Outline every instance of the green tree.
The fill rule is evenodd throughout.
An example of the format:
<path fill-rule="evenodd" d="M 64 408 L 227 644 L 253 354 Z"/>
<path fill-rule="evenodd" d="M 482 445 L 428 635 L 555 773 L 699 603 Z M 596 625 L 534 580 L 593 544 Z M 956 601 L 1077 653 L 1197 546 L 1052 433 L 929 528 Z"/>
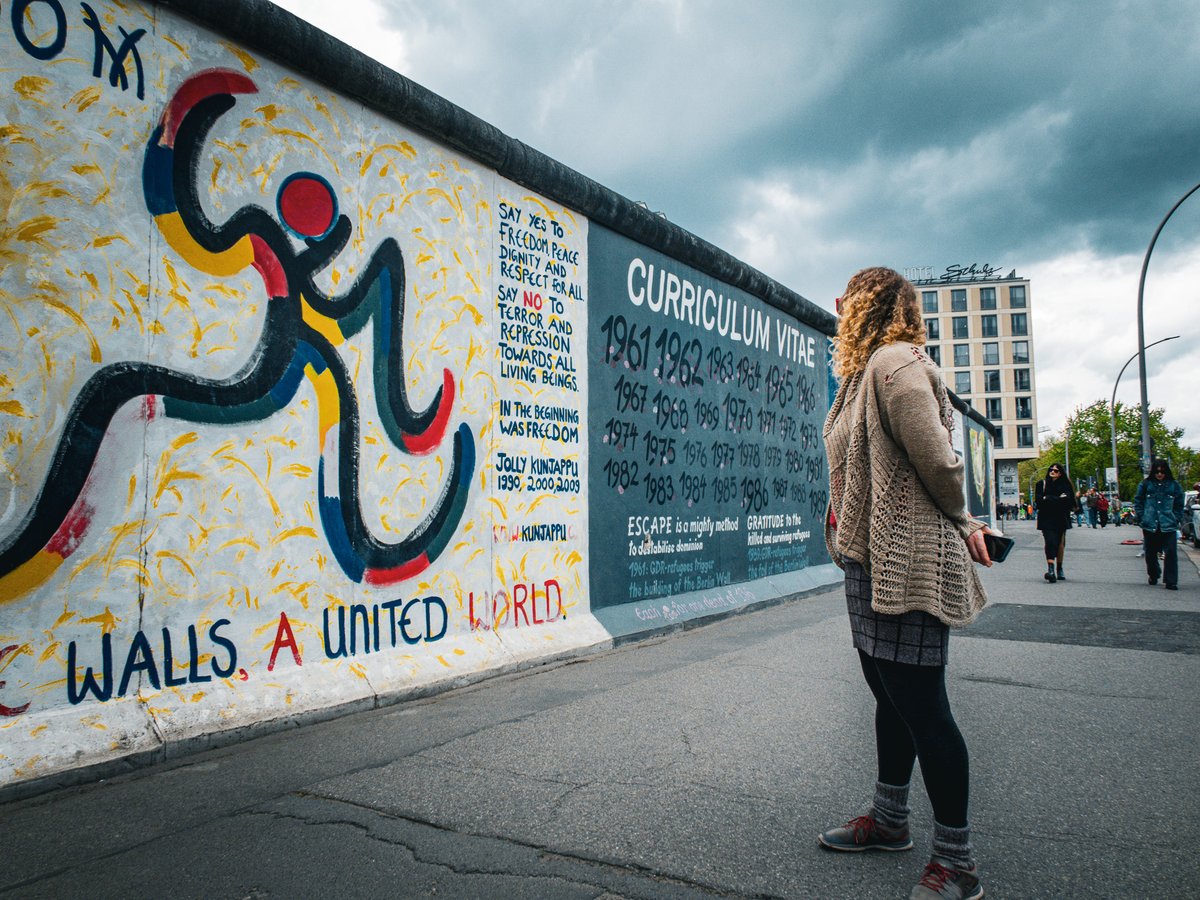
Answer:
<path fill-rule="evenodd" d="M 1108 403 L 1101 399 L 1078 408 L 1068 418 L 1063 434 L 1043 442 L 1038 458 L 1020 463 L 1019 469 L 1020 483 L 1027 490 L 1031 479 L 1041 479 L 1052 462 L 1066 463 L 1068 437 L 1070 476 L 1078 489 L 1093 479 L 1097 487 L 1109 487 L 1105 482 L 1106 469 L 1112 467 L 1112 420 Z M 1132 499 L 1142 475 L 1139 466 L 1141 451 L 1141 424 L 1140 405 L 1129 406 L 1118 402 L 1115 415 L 1119 494 L 1124 499 Z M 1156 457 L 1169 460 L 1176 478 L 1186 488 L 1200 478 L 1200 458 L 1195 449 L 1181 445 L 1184 430 L 1167 426 L 1164 409 L 1150 408 L 1150 429 Z"/>

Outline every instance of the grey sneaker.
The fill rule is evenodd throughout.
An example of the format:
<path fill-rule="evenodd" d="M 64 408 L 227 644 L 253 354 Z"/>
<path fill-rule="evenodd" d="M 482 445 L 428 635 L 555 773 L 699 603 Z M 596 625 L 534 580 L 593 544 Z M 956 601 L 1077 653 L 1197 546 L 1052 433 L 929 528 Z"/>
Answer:
<path fill-rule="evenodd" d="M 878 823 L 870 815 L 863 815 L 850 820 L 845 825 L 827 830 L 818 836 L 819 843 L 829 849 L 841 851 L 858 852 L 866 850 L 903 851 L 911 849 L 913 845 L 907 825 L 897 828 L 889 828 Z"/>
<path fill-rule="evenodd" d="M 978 900 L 985 895 L 975 867 L 965 870 L 944 864 L 933 858 L 927 865 L 922 877 L 910 894 L 910 900 Z"/>

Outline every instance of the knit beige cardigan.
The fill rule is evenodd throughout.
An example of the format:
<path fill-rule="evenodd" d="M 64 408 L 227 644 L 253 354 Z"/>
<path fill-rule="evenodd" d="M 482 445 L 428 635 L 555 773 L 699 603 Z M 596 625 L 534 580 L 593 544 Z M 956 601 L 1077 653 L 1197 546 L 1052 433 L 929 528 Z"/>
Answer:
<path fill-rule="evenodd" d="M 826 420 L 823 432 L 830 472 L 830 503 L 837 525 L 831 528 L 826 515 L 825 540 L 832 560 L 843 568 L 845 557 L 861 563 L 871 577 L 873 610 L 887 615 L 922 609 L 954 627 L 970 623 L 988 601 L 963 539 L 985 526 L 967 516 L 964 492 L 964 464 L 950 444 L 954 413 L 940 371 L 916 345 L 898 341 L 875 350 L 863 371 L 843 381 Z"/>

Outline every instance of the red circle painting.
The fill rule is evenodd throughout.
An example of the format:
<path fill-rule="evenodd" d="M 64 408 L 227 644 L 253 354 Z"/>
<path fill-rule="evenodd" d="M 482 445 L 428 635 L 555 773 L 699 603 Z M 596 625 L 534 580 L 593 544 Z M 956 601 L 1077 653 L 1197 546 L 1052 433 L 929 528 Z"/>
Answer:
<path fill-rule="evenodd" d="M 337 205 L 332 187 L 325 179 L 310 173 L 294 173 L 287 178 L 279 189 L 277 202 L 280 218 L 291 231 L 302 238 L 319 238 L 325 236 L 332 229 L 337 217 Z"/>

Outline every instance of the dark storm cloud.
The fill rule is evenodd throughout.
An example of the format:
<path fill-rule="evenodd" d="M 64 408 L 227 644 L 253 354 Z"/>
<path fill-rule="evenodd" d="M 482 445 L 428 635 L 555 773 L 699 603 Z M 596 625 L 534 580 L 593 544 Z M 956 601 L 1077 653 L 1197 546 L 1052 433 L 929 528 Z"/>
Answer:
<path fill-rule="evenodd" d="M 1072 391 L 1107 396 L 1108 360 L 1127 358 L 1136 328 L 1131 314 L 1141 256 L 1160 218 L 1200 176 L 1200 10 L 1194 0 L 1081 0 L 993 3 L 706 0 L 554 0 L 423 2 L 412 0 L 347 0 L 377 24 L 359 43 L 375 43 L 405 74 L 503 130 L 725 248 L 827 308 L 856 268 L 881 263 L 897 266 L 983 262 L 1039 277 L 1033 288 L 1039 335 L 1039 410 L 1052 423 L 1079 402 Z M 1200 196 L 1183 207 L 1162 236 L 1147 287 L 1148 339 L 1171 333 L 1169 316 L 1186 319 L 1189 259 L 1200 256 Z M 1200 335 L 1193 315 L 1175 328 L 1188 338 L 1161 359 L 1200 371 Z M 1175 405 L 1190 410 L 1183 424 L 1200 440 L 1200 399 L 1180 393 Z M 330 15 L 322 25 L 355 43 L 351 17 Z M 288 6 L 328 15 L 319 0 L 283 0 Z M 1093 369 L 1085 388 L 1075 376 L 1083 360 Z"/>

